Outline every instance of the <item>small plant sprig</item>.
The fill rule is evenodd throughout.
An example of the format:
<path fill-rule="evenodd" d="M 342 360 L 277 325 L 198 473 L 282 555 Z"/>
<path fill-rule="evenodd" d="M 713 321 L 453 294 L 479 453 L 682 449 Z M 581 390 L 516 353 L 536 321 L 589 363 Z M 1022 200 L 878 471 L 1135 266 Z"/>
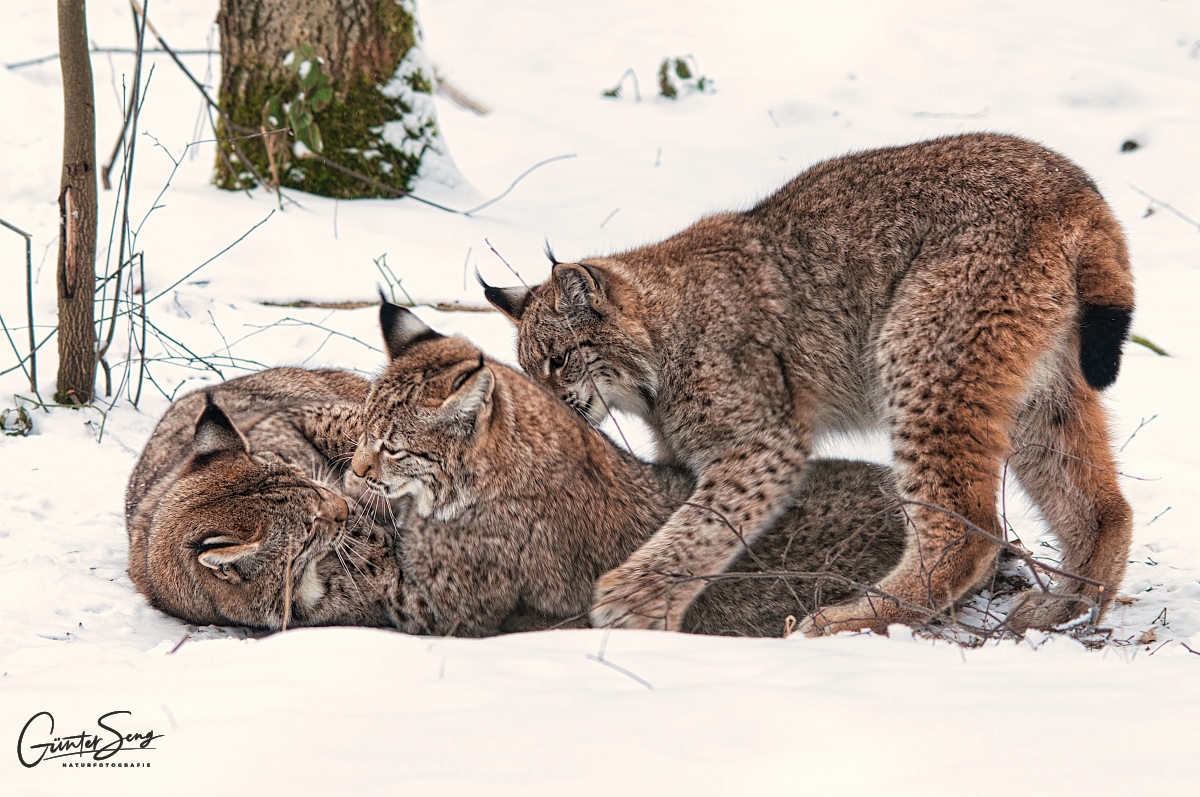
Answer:
<path fill-rule="evenodd" d="M 295 139 L 311 152 L 320 153 L 324 150 L 319 127 L 314 118 L 315 113 L 324 109 L 333 98 L 333 90 L 329 78 L 322 69 L 323 59 L 314 56 L 311 45 L 302 44 L 285 56 L 283 63 L 286 68 L 298 76 L 299 88 L 295 96 L 287 102 L 275 97 L 268 99 L 263 115 L 278 128 L 285 120 Z"/>
<path fill-rule="evenodd" d="M 665 58 L 660 65 L 658 72 L 659 94 L 665 98 L 675 100 L 685 93 L 712 91 L 712 79 L 698 74 L 694 57 L 688 55 L 683 56 Z"/>
<path fill-rule="evenodd" d="M 33 421 L 27 410 L 22 407 L 6 408 L 0 413 L 0 429 L 6 436 L 28 436 L 33 429 Z"/>
<path fill-rule="evenodd" d="M 636 74 L 632 68 L 628 68 L 622 75 L 618 83 L 613 87 L 602 92 L 602 96 L 610 98 L 620 98 L 626 78 L 631 78 L 635 101 L 641 103 L 641 98 L 640 89 Z"/>
<path fill-rule="evenodd" d="M 387 254 L 383 253 L 373 261 L 390 293 L 390 300 L 393 304 L 404 305 L 397 298 L 396 291 L 403 293 L 408 302 L 407 306 L 416 306 L 415 302 L 402 284 L 402 279 L 398 277 L 387 263 Z M 383 290 L 381 285 L 379 294 L 383 295 Z"/>
<path fill-rule="evenodd" d="M 677 100 L 686 94 L 695 93 L 713 93 L 713 79 L 698 74 L 694 57 L 690 55 L 664 58 L 658 69 L 658 94 L 666 99 Z M 636 73 L 631 67 L 624 72 L 616 85 L 602 92 L 602 96 L 609 98 L 621 98 L 627 77 L 631 81 L 636 103 L 642 101 Z"/>

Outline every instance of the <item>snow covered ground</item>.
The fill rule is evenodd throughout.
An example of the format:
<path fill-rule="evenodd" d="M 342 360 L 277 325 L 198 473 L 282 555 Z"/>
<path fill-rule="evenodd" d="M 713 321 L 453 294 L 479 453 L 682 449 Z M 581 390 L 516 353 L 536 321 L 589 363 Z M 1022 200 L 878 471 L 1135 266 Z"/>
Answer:
<path fill-rule="evenodd" d="M 0 778 L 5 794 L 250 792 L 475 794 L 752 793 L 851 794 L 1169 794 L 1200 784 L 1195 758 L 1200 740 L 1200 546 L 1195 485 L 1200 478 L 1200 430 L 1192 399 L 1200 380 L 1200 335 L 1194 312 L 1200 281 L 1200 4 L 1194 0 L 717 2 L 421 0 L 427 51 L 445 77 L 493 111 L 480 117 L 438 96 L 440 123 L 453 160 L 431 165 L 416 194 L 464 210 L 502 193 L 524 170 L 551 157 L 499 202 L 468 218 L 406 200 L 340 202 L 294 194 L 280 211 L 272 195 L 220 193 L 209 185 L 214 152 L 200 98 L 166 57 L 154 56 L 132 191 L 136 217 L 153 323 L 230 377 L 261 365 L 336 365 L 372 373 L 382 365 L 373 310 L 310 309 L 263 304 L 372 300 L 382 257 L 417 302 L 483 306 L 473 268 L 495 285 L 516 282 L 492 246 L 531 283 L 544 277 L 543 238 L 566 260 L 663 238 L 706 212 L 746 206 L 821 158 L 953 132 L 985 129 L 1026 135 L 1071 156 L 1094 176 L 1130 235 L 1140 299 L 1134 331 L 1170 352 L 1166 358 L 1134 344 L 1108 400 L 1136 529 L 1127 580 L 1108 619 L 1114 642 L 1094 651 L 1060 635 L 965 649 L 900 633 L 807 640 L 706 639 L 648 632 L 560 631 L 479 641 L 424 639 L 365 629 L 298 630 L 259 640 L 233 630 L 190 628 L 149 608 L 126 577 L 123 483 L 169 396 L 218 377 L 177 360 L 155 364 L 138 410 L 122 397 L 108 411 L 35 411 L 33 435 L 0 439 Z M 32 233 L 39 340 L 53 318 L 61 116 L 58 64 L 0 69 L 7 123 L 0 127 L 0 217 Z M 86 772 L 48 762 L 26 769 L 13 753 L 23 728 L 38 712 L 25 741 L 97 732 L 97 717 L 116 710 L 110 726 L 163 736 L 111 760 L 151 766 Z M 54 3 L 9 4 L 0 33 L 0 60 L 11 65 L 57 51 Z M 166 40 L 181 50 L 214 47 L 216 0 L 151 0 L 150 17 Z M 116 139 L 132 56 L 94 56 L 99 161 Z M 25 338 L 23 240 L 0 229 L 0 313 L 21 347 Z M 512 331 L 495 313 L 418 311 L 438 329 L 466 334 L 495 356 L 512 361 Z M 689 54 L 715 90 L 668 101 L 654 96 L 661 59 Z M 90 37 L 101 46 L 130 47 L 133 29 L 123 0 L 89 2 Z M 30 393 L 19 369 L 0 377 L 0 409 Z M 38 359 L 41 395 L 53 394 L 53 343 Z M 186 63 L 211 85 L 220 73 L 215 58 L 191 54 Z M 872 458 L 887 454 L 875 439 L 828 449 Z M 1014 509 L 1013 526 L 1036 549 L 1037 519 Z M 101 247 L 106 247 L 115 194 L 102 192 Z M 3 347 L 0 371 L 17 363 Z M 600 95 L 623 80 L 619 99 Z"/>

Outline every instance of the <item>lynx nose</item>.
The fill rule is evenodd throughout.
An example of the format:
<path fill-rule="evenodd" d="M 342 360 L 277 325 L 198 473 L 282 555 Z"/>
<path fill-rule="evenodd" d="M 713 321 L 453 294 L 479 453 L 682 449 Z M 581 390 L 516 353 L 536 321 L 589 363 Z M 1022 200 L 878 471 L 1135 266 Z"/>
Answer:
<path fill-rule="evenodd" d="M 317 508 L 317 519 L 343 524 L 350 515 L 350 508 L 345 498 L 330 490 L 317 486 L 317 494 L 320 498 L 320 503 Z"/>
<path fill-rule="evenodd" d="M 351 462 L 351 470 L 358 478 L 364 478 L 368 476 L 374 468 L 375 455 L 369 450 L 367 446 L 360 444 L 356 449 Z"/>
<path fill-rule="evenodd" d="M 321 493 L 324 500 L 318 512 L 319 518 L 337 523 L 343 523 L 349 518 L 349 510 L 347 502 L 343 497 L 331 491 L 322 489 Z"/>

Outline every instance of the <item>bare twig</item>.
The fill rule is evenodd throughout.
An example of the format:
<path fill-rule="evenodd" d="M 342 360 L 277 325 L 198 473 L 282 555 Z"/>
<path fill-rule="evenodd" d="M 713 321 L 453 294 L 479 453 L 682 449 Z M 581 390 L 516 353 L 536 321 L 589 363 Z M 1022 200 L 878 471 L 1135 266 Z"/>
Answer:
<path fill-rule="evenodd" d="M 54 327 L 46 336 L 42 341 L 34 346 L 31 354 L 21 358 L 17 364 L 0 372 L 0 377 L 12 372 L 19 369 L 25 371 L 24 367 L 26 363 L 31 361 L 36 352 L 42 348 L 47 342 L 57 334 L 57 327 Z M 38 391 L 31 391 L 36 394 Z"/>
<path fill-rule="evenodd" d="M 142 287 L 141 294 L 140 315 L 141 325 L 138 348 L 139 358 L 138 383 L 133 401 L 135 408 L 139 405 L 144 378 L 147 372 L 146 347 L 147 325 L 145 281 L 144 256 L 139 253 L 139 280 Z"/>
<path fill-rule="evenodd" d="M 325 166 L 357 179 L 397 198 L 408 198 L 431 207 L 453 214 L 463 215 L 462 211 L 455 210 L 417 196 L 409 192 L 381 182 L 353 170 L 314 152 L 309 152 L 304 155 L 304 160 L 313 160 Z"/>
<path fill-rule="evenodd" d="M 964 516 L 952 510 L 929 503 L 913 499 L 900 499 L 903 504 L 916 506 L 944 514 L 962 523 L 969 533 L 976 534 L 991 541 L 1001 548 L 1008 551 L 1032 567 L 1040 569 L 1046 572 L 1102 589 L 1106 586 L 1102 582 L 1051 566 L 1037 559 L 1021 547 L 1013 544 L 983 529 Z M 1072 595 L 1071 599 L 1086 600 L 1083 596 Z"/>
<path fill-rule="evenodd" d="M 324 326 L 319 324 L 290 317 L 286 317 L 268 325 L 254 325 L 246 324 L 245 326 L 256 331 L 247 334 L 228 345 L 235 345 L 249 338 L 276 327 L 297 326 L 304 326 L 314 328 L 328 333 L 332 336 L 340 337 L 358 344 L 377 354 L 382 354 L 382 350 L 351 335 Z"/>
<path fill-rule="evenodd" d="M 565 154 L 546 159 L 535 164 L 527 169 L 513 181 L 507 189 L 499 195 L 471 209 L 460 212 L 464 215 L 469 216 L 492 205 L 506 197 L 526 176 L 545 165 L 558 161 L 576 158 L 577 154 Z"/>
<path fill-rule="evenodd" d="M 144 301 L 147 305 L 152 303 L 181 284 L 206 266 L 227 252 L 247 237 L 272 217 L 277 210 L 273 209 L 264 218 L 219 252 L 208 259 L 163 290 L 151 298 Z"/>
<path fill-rule="evenodd" d="M 192 632 L 188 631 L 172 648 L 166 655 L 171 655 L 177 652 L 192 636 Z"/>
<path fill-rule="evenodd" d="M 1158 199 L 1134 185 L 1130 183 L 1130 188 L 1151 202 L 1153 206 L 1161 207 L 1190 225 L 1200 230 L 1200 223 L 1175 208 L 1171 205 Z"/>
<path fill-rule="evenodd" d="M 450 81 L 435 67 L 433 71 L 434 81 L 434 89 L 444 94 L 461 107 L 469 110 L 480 116 L 484 116 L 490 113 L 491 109 L 469 96 Z"/>
<path fill-rule="evenodd" d="M 605 657 L 606 647 L 611 630 L 606 630 L 601 640 L 601 643 L 597 654 L 585 654 L 587 658 L 602 664 L 626 676 L 635 681 L 649 690 L 655 689 L 652 684 L 629 670 L 612 662 Z"/>
<path fill-rule="evenodd" d="M 1122 452 L 1143 428 L 1156 419 L 1159 415 L 1155 414 L 1147 418 L 1142 418 L 1133 432 L 1125 442 L 1118 450 L 1118 453 Z"/>
<path fill-rule="evenodd" d="M 599 226 L 602 230 L 612 218 L 619 212 L 620 208 L 618 207 L 608 214 Z"/>
<path fill-rule="evenodd" d="M 625 70 L 618 82 L 614 87 L 603 92 L 602 95 L 606 97 L 615 98 L 619 97 L 626 78 L 630 78 L 633 86 L 635 102 L 640 103 L 642 99 L 641 96 L 639 83 L 636 74 L 631 66 Z"/>
<path fill-rule="evenodd" d="M 180 60 L 176 51 L 169 46 L 157 31 L 153 24 L 147 21 L 148 28 L 163 50 L 172 60 L 201 94 L 205 101 L 220 117 L 232 133 L 252 133 L 256 131 L 235 124 L 212 98 L 205 87 Z M 236 137 L 229 140 L 242 164 L 251 174 L 257 184 L 265 186 L 267 182 L 257 171 L 238 143 Z M 144 11 L 137 0 L 130 0 L 134 10 L 140 15 L 145 16 Z"/>
<path fill-rule="evenodd" d="M 1151 519 L 1146 525 L 1148 526 L 1152 524 L 1164 515 L 1168 511 L 1173 507 L 1168 506 Z"/>
<path fill-rule="evenodd" d="M 135 157 L 138 120 L 145 96 L 141 86 L 142 49 L 145 37 L 147 18 L 143 12 L 137 40 L 138 54 L 135 62 L 133 88 L 130 103 L 132 114 L 126 118 L 122 133 L 131 125 L 130 141 L 125 148 L 126 155 L 122 172 L 123 194 L 121 201 L 120 229 L 113 301 L 112 317 L 104 343 L 100 345 L 97 354 L 98 360 L 104 362 L 115 332 L 118 305 L 121 289 L 121 280 L 126 254 L 126 243 L 132 250 L 133 242 L 129 238 L 130 234 L 129 213 L 130 194 Z M 106 383 L 106 395 L 111 396 L 111 379 L 107 365 L 105 365 Z M 146 89 L 150 86 L 148 77 Z"/>
<path fill-rule="evenodd" d="M 34 384 L 29 371 L 25 366 L 27 359 L 23 357 L 12 336 L 7 325 L 4 321 L 2 315 L 0 315 L 0 329 L 2 329 L 14 353 L 18 360 L 18 365 L 21 369 L 31 381 L 31 386 Z"/>
<path fill-rule="evenodd" d="M 1040 448 L 1057 455 L 1080 463 L 1096 470 L 1139 481 L 1159 481 L 1161 477 L 1141 477 L 1110 468 L 1103 467 L 1091 461 L 1044 444 L 1036 443 L 1024 443 L 1021 448 Z"/>
<path fill-rule="evenodd" d="M 7 63 L 5 67 L 10 70 L 17 70 L 58 60 L 60 54 L 55 53 L 48 55 L 23 61 Z M 89 48 L 89 54 L 136 54 L 137 50 L 133 48 L 121 47 L 94 46 Z M 204 49 L 178 49 L 173 51 L 176 55 L 219 55 L 219 51 Z M 143 53 L 166 54 L 168 50 L 161 48 L 146 48 Z"/>
<path fill-rule="evenodd" d="M 30 353 L 28 357 L 29 367 L 27 374 L 29 378 L 31 391 L 41 400 L 37 385 L 36 352 L 38 347 L 35 343 L 34 320 L 32 290 L 31 234 L 0 218 L 0 224 L 6 228 L 21 236 L 25 239 L 26 260 L 26 291 Z M 20 365 L 24 371 L 24 360 L 20 360 Z M 14 343 L 14 352 L 16 348 Z"/>

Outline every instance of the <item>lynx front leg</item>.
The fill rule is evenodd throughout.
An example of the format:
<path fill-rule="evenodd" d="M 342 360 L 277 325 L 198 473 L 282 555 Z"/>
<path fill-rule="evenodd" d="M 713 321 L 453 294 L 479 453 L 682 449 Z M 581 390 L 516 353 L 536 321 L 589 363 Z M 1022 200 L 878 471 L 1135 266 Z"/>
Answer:
<path fill-rule="evenodd" d="M 590 617 L 594 626 L 679 630 L 687 607 L 708 583 L 702 576 L 719 574 L 748 541 L 769 525 L 788 504 L 802 478 L 806 457 L 796 452 L 808 450 L 800 444 L 786 451 L 755 443 L 717 458 L 704 473 L 690 500 L 674 512 L 661 529 L 624 564 L 599 578 Z"/>

